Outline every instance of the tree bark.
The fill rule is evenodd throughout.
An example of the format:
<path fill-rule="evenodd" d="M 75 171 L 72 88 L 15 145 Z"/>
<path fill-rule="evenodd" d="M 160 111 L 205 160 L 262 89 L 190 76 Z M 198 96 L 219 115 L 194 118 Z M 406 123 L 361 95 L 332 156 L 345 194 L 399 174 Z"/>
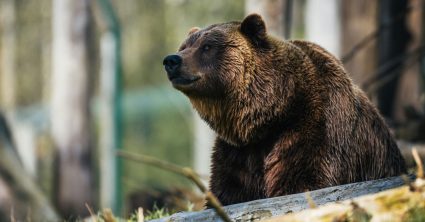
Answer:
<path fill-rule="evenodd" d="M 15 90 L 16 86 L 15 63 L 15 55 L 16 31 L 15 29 L 16 25 L 15 4 L 15 0 L 1 0 L 0 27 L 2 28 L 1 47 L 1 66 L 1 77 L 0 81 L 2 93 L 2 102 L 3 108 L 9 109 L 13 109 L 16 104 L 16 92 Z"/>
<path fill-rule="evenodd" d="M 252 13 L 256 13 L 262 16 L 265 22 L 267 27 L 267 31 L 272 35 L 282 37 L 286 36 L 284 32 L 289 29 L 285 26 L 285 20 L 284 22 L 285 17 L 283 13 L 288 0 L 247 0 L 245 6 L 245 11 L 247 16 Z"/>
<path fill-rule="evenodd" d="M 410 34 L 406 26 L 406 13 L 408 5 L 408 0 L 392 1 L 379 0 L 379 14 L 378 16 L 380 25 L 394 21 L 388 28 L 382 30 L 378 38 L 378 66 L 383 66 L 393 59 L 406 53 L 407 45 L 411 39 Z M 395 74 L 393 78 L 380 88 L 377 95 L 378 107 L 383 115 L 388 118 L 394 118 L 394 103 L 398 90 L 398 83 L 400 74 Z M 378 78 L 383 78 L 387 75 L 391 74 L 395 72 L 401 73 L 403 71 L 399 67 L 403 66 L 404 60 L 398 62 L 390 65 Z"/>
<path fill-rule="evenodd" d="M 9 193 L 0 194 L 0 202 L 5 201 L 7 202 L 0 204 L 1 207 L 16 207 L 16 211 L 19 213 L 18 218 L 23 218 L 22 212 L 25 210 L 21 202 L 25 202 L 25 206 L 33 210 L 34 214 L 27 216 L 36 221 L 55 221 L 59 220 L 58 214 L 34 180 L 32 176 L 23 168 L 22 161 L 18 156 L 13 138 L 13 134 L 7 121 L 3 114 L 0 111 L 0 173 L 1 177 L 0 186 L 2 186 L 3 192 L 9 192 Z M 7 198 L 8 195 L 12 203 L 8 203 L 7 200 L 1 198 Z M 7 185 L 11 189 L 5 188 L 3 187 Z"/>
<path fill-rule="evenodd" d="M 423 110 L 424 99 L 421 103 L 421 92 L 423 92 L 423 87 L 420 74 L 421 73 L 420 66 L 420 62 L 418 62 L 405 67 L 399 79 L 397 86 L 397 94 L 394 99 L 393 118 L 397 123 L 404 123 L 424 121 L 425 116 L 421 117 L 424 119 L 417 121 L 419 120 L 410 119 L 406 112 L 406 107 L 412 108 L 419 113 L 423 113 L 424 109 Z M 421 35 L 424 35 L 422 25 L 424 22 L 423 18 L 424 11 L 417 8 L 424 5 L 422 0 L 412 0 L 408 2 L 409 7 L 415 6 L 406 15 L 406 25 L 411 38 L 407 47 L 407 51 L 412 51 L 420 47 L 423 47 L 424 42 L 421 38 Z M 421 137 L 425 140 L 425 135 Z M 414 60 L 418 60 L 415 57 Z"/>
<path fill-rule="evenodd" d="M 318 44 L 330 52 L 338 58 L 339 58 L 340 54 L 341 41 L 340 38 L 340 4 L 338 0 L 307 0 L 306 5 L 306 21 L 305 19 L 306 27 L 306 39 L 310 41 L 314 42 Z"/>
<path fill-rule="evenodd" d="M 301 193 L 284 196 L 265 199 L 225 206 L 224 210 L 233 221 L 253 221 L 301 211 L 309 208 L 309 202 L 313 201 L 318 206 L 333 202 L 346 200 L 365 195 L 371 194 L 401 186 L 406 183 L 405 179 L 401 177 L 391 177 L 391 178 L 348 184 L 320 189 L 309 192 L 307 199 L 307 193 Z M 153 222 L 161 222 L 172 221 L 176 222 L 191 221 L 221 221 L 219 216 L 211 209 L 198 212 L 182 212 L 171 215 L 172 216 L 150 221 Z M 291 220 L 280 220 L 283 221 L 293 221 Z"/>
<path fill-rule="evenodd" d="M 53 141 L 57 150 L 56 183 L 57 189 L 56 197 L 57 205 L 64 216 L 77 215 L 81 216 L 88 215 L 85 204 L 92 206 L 95 195 L 91 163 L 91 138 L 90 123 L 91 119 L 89 111 L 90 90 L 92 86 L 91 79 L 92 56 L 90 51 L 92 32 L 92 18 L 89 0 L 53 0 L 53 15 L 53 43 L 51 110 L 51 126 Z"/>

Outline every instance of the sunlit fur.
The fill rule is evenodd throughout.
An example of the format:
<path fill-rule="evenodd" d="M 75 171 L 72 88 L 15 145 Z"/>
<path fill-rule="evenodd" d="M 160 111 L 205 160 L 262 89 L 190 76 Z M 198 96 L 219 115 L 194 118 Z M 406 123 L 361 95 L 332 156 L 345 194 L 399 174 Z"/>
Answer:
<path fill-rule="evenodd" d="M 212 175 L 210 185 L 211 190 L 225 205 L 239 202 L 300 192 L 341 184 L 374 179 L 398 175 L 406 171 L 403 159 L 383 119 L 361 90 L 354 85 L 339 61 L 320 46 L 304 41 L 281 41 L 266 34 L 264 23 L 258 15 L 250 15 L 242 22 L 233 22 L 214 25 L 191 33 L 188 38 L 182 45 L 178 53 L 183 59 L 181 70 L 182 75 L 196 75 L 201 77 L 199 81 L 186 85 L 174 86 L 187 95 L 196 110 L 217 134 L 212 161 Z M 212 47 L 204 47 L 209 41 Z"/>

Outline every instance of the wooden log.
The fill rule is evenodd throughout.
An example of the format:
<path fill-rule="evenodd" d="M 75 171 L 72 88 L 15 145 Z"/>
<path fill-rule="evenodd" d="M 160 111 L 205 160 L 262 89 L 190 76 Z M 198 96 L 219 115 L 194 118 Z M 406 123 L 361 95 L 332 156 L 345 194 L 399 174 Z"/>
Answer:
<path fill-rule="evenodd" d="M 268 222 L 289 221 L 305 222 L 340 221 L 369 221 L 373 222 L 384 221 L 424 221 L 425 217 L 425 181 L 422 179 L 418 179 L 410 186 L 405 186 L 398 188 L 349 200 L 343 202 L 330 204 L 319 208 L 305 210 L 297 213 L 280 216 L 267 220 Z"/>
<path fill-rule="evenodd" d="M 297 212 L 308 208 L 308 201 L 306 197 L 306 193 L 300 193 L 291 195 L 266 199 L 231 205 L 224 207 L 226 212 L 233 221 L 248 221 L 273 217 L 286 214 L 292 212 Z M 383 179 L 356 183 L 349 184 L 326 188 L 318 190 L 312 191 L 309 194 L 316 205 L 321 205 L 332 202 L 345 200 L 394 188 L 404 185 L 406 181 L 401 177 L 392 177 Z M 174 214 L 169 217 L 153 220 L 151 222 L 162 222 L 171 221 L 175 222 L 180 221 L 221 221 L 220 219 L 212 209 L 196 212 L 183 212 Z"/>

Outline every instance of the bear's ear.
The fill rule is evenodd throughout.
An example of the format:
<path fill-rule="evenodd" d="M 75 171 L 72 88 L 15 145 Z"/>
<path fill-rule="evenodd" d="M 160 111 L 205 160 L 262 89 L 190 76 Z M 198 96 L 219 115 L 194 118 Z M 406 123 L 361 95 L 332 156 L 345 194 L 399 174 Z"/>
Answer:
<path fill-rule="evenodd" d="M 200 30 L 200 28 L 198 27 L 193 27 L 189 30 L 188 35 L 189 36 L 194 33 Z"/>
<path fill-rule="evenodd" d="M 248 16 L 242 21 L 240 29 L 242 33 L 243 34 L 250 39 L 254 41 L 255 44 L 260 44 L 265 40 L 267 35 L 266 31 L 266 27 L 264 22 L 261 16 L 257 14 L 252 14 Z"/>

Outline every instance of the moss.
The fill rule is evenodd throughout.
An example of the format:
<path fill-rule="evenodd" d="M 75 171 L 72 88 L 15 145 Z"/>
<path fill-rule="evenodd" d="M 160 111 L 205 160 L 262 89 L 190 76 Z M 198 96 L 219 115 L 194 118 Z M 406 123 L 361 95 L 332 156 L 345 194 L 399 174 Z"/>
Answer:
<path fill-rule="evenodd" d="M 403 215 L 402 220 L 402 221 L 409 222 L 421 222 L 425 221 L 425 209 L 422 205 L 422 207 L 415 207 L 411 208 Z"/>
<path fill-rule="evenodd" d="M 382 196 L 377 198 L 376 201 L 383 207 L 382 211 L 395 210 L 402 210 L 406 208 L 410 200 L 409 193 L 408 188 L 404 189 L 394 190 L 394 192 L 389 195 Z"/>

